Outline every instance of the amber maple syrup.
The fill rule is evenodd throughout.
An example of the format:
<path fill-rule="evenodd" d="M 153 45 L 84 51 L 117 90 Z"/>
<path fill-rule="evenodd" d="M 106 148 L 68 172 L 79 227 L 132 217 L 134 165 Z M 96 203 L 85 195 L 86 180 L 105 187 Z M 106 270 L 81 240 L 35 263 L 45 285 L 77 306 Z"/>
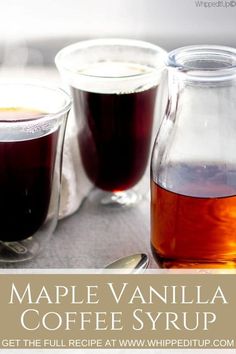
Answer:
<path fill-rule="evenodd" d="M 152 202 L 151 205 L 151 243 L 154 256 L 161 267 L 170 268 L 236 268 L 236 168 L 223 165 L 215 165 L 207 166 L 203 164 L 189 166 L 181 164 L 178 166 L 174 166 L 162 170 L 157 181 L 152 180 L 151 185 Z"/>

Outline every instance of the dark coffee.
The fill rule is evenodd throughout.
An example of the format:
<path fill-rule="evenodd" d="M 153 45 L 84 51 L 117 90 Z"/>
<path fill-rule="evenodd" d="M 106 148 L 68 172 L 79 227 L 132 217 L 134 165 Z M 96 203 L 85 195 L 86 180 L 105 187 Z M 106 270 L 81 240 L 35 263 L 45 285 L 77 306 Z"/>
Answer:
<path fill-rule="evenodd" d="M 0 141 L 0 218 L 1 222 L 0 231 L 0 240 L 7 242 L 21 240 L 30 237 L 41 227 L 45 220 L 47 215 L 49 206 L 54 166 L 56 153 L 58 133 L 56 132 L 29 140 L 5 141 Z M 0 111 L 0 120 L 16 120 L 33 119 L 44 115 L 44 113 L 32 111 L 22 108 L 9 110 L 2 108 Z"/>
<path fill-rule="evenodd" d="M 149 155 L 157 87 L 157 86 L 129 93 L 114 93 L 90 92 L 76 88 L 72 88 L 76 116 L 80 126 L 79 133 L 79 144 L 83 164 L 88 177 L 96 186 L 104 190 L 116 192 L 125 190 L 134 186 L 141 178 L 144 173 L 147 163 Z"/>

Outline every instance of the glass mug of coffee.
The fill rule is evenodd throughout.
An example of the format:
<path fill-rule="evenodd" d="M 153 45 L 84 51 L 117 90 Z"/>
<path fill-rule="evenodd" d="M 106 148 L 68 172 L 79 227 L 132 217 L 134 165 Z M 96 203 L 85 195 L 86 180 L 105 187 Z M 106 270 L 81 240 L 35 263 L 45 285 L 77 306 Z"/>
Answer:
<path fill-rule="evenodd" d="M 154 45 L 145 42 L 125 39 L 97 39 L 77 43 L 62 49 L 56 56 L 56 64 L 63 78 L 71 88 L 78 131 L 78 142 L 83 165 L 87 176 L 94 185 L 104 192 L 99 197 L 102 204 L 115 205 L 132 205 L 139 199 L 139 195 L 132 189 L 141 179 L 145 171 L 148 162 L 157 93 L 164 65 L 164 59 L 165 51 Z"/>
<path fill-rule="evenodd" d="M 178 49 L 169 53 L 167 62 L 169 74 L 169 98 L 165 116 L 156 139 L 152 156 L 151 179 L 151 243 L 154 255 L 160 266 L 170 268 L 236 268 L 236 113 L 236 49 L 217 46 L 191 46 Z"/>
<path fill-rule="evenodd" d="M 6 83 L 0 85 L 0 218 L 1 222 L 0 239 L 0 262 L 15 262 L 28 260 L 35 256 L 45 244 L 56 226 L 58 212 L 63 143 L 67 117 L 71 104 L 70 96 L 62 90 L 30 84 L 20 84 Z"/>

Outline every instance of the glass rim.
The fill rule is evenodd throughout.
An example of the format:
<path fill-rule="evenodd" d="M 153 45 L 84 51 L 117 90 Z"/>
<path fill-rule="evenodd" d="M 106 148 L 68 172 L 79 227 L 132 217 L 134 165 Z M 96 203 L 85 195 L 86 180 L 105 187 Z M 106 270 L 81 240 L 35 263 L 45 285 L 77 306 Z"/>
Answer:
<path fill-rule="evenodd" d="M 191 77 L 192 80 L 213 81 L 225 80 L 232 79 L 236 74 L 236 48 L 231 47 L 227 46 L 213 45 L 194 45 L 181 47 L 174 50 L 168 53 L 167 58 L 166 64 L 168 68 L 175 69 L 180 73 L 187 76 Z M 205 63 L 215 62 L 215 66 L 210 67 L 209 65 L 201 65 Z M 198 61 L 198 65 L 196 64 Z"/>
<path fill-rule="evenodd" d="M 76 42 L 67 46 L 63 48 L 56 54 L 55 59 L 55 63 L 59 70 L 60 71 L 65 71 L 76 76 L 90 79 L 104 79 L 109 81 L 112 80 L 123 80 L 128 79 L 148 76 L 153 75 L 153 71 L 163 69 L 165 65 L 164 60 L 167 54 L 167 52 L 162 48 L 156 45 L 146 41 L 133 39 L 123 38 L 98 38 L 96 39 L 92 39 Z M 134 74 L 118 76 L 109 76 L 101 75 L 87 74 L 82 72 L 76 71 L 65 64 L 67 58 L 74 53 L 79 50 L 95 47 L 99 47 L 100 46 L 105 46 L 110 47 L 117 46 L 130 47 L 134 47 L 142 49 L 149 49 L 154 51 L 155 53 L 163 56 L 163 63 L 158 66 L 153 66 L 151 71 L 143 73 Z"/>
<path fill-rule="evenodd" d="M 61 95 L 62 98 L 63 96 L 65 101 L 63 105 L 62 103 L 60 110 L 59 108 L 56 112 L 44 113 L 43 111 L 43 114 L 35 117 L 36 118 L 18 119 L 14 119 L 10 120 L 4 119 L 0 119 L 0 125 L 1 123 L 8 124 L 14 124 L 35 123 L 52 120 L 59 116 L 64 114 L 69 111 L 72 105 L 72 99 L 70 95 L 63 89 L 61 87 L 57 87 L 52 85 L 46 85 L 37 83 L 25 82 L 16 82 L 12 81 L 6 82 L 2 81 L 1 83 L 0 81 L 0 89 L 6 87 L 24 87 L 28 88 L 37 89 L 47 90 Z M 29 108 L 33 108 L 29 105 L 28 106 Z M 14 108 L 14 106 L 13 106 L 9 108 Z M 6 107 L 2 107 L 3 108 L 8 108 Z M 22 108 L 26 108 L 28 107 L 24 107 Z"/>

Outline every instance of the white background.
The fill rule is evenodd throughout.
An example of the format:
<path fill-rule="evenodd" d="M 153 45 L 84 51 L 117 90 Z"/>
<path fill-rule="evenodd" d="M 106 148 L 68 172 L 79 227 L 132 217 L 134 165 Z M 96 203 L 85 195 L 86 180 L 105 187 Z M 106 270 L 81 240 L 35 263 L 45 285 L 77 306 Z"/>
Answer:
<path fill-rule="evenodd" d="M 35 38 L 40 39 L 66 37 L 80 39 L 95 37 L 113 36 L 146 39 L 163 46 L 167 49 L 186 44 L 195 43 L 215 43 L 236 46 L 235 36 L 236 24 L 236 7 L 224 8 L 216 8 L 196 7 L 195 0 L 39 0 L 0 0 L 0 44 L 10 40 L 25 40 Z"/>

